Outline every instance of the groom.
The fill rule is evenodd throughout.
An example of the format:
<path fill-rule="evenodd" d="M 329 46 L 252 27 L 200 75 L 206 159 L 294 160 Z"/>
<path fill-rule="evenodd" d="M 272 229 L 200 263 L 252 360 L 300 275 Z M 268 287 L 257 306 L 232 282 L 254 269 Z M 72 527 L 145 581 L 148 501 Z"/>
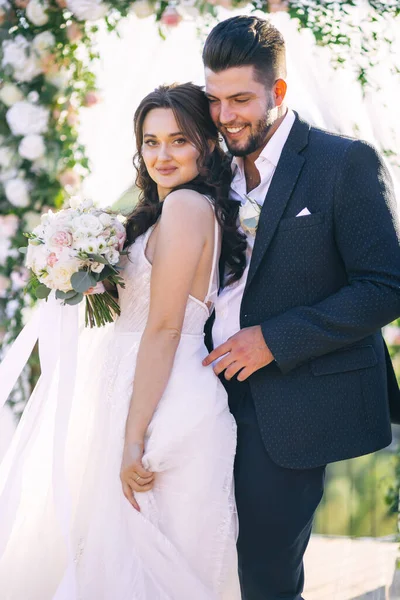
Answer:
<path fill-rule="evenodd" d="M 373 452 L 390 444 L 389 403 L 394 402 L 399 392 L 380 328 L 400 315 L 400 259 L 399 230 L 391 181 L 378 153 L 368 144 L 313 128 L 285 105 L 286 82 L 285 45 L 281 34 L 265 20 L 252 16 L 238 16 L 219 23 L 208 36 L 203 53 L 210 112 L 233 157 L 232 199 L 241 203 L 241 224 L 248 237 L 248 266 L 240 282 L 221 291 L 212 332 L 214 350 L 203 363 L 207 366 L 216 359 L 215 372 L 221 374 L 228 390 L 230 407 L 239 426 L 235 474 L 236 496 L 239 518 L 239 567 L 243 600 L 300 600 L 304 585 L 303 556 L 310 538 L 313 516 L 323 494 L 325 464 Z M 261 206 L 256 234 L 248 225 L 255 201 Z"/>

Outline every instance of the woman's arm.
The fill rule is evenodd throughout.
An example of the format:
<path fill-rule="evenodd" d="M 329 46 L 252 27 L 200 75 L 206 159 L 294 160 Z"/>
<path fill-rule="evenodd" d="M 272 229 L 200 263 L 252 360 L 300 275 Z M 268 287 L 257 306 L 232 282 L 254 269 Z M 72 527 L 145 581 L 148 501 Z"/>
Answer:
<path fill-rule="evenodd" d="M 180 339 L 187 302 L 206 243 L 214 229 L 214 216 L 208 202 L 199 193 L 189 190 L 178 190 L 167 197 L 158 229 L 151 281 L 151 294 L 148 321 L 141 340 L 138 354 L 133 393 L 126 425 L 124 468 L 129 463 L 138 466 L 138 454 L 143 447 L 143 440 L 150 421 L 167 385 Z M 131 484 L 136 479 L 136 475 L 129 479 L 131 488 L 138 491 L 146 491 L 142 488 L 150 489 L 151 483 L 146 481 L 152 475 L 145 471 L 142 478 L 138 470 L 134 468 L 134 473 L 139 475 L 143 484 L 141 490 Z"/>

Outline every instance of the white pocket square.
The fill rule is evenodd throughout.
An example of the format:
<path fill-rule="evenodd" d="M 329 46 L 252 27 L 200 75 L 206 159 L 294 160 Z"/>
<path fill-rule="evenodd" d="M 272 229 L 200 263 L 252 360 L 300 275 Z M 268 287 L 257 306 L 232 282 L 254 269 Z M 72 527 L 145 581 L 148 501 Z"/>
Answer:
<path fill-rule="evenodd" d="M 303 210 L 296 215 L 296 217 L 306 216 L 311 214 L 309 210 L 307 209 L 309 208 L 304 208 Z"/>

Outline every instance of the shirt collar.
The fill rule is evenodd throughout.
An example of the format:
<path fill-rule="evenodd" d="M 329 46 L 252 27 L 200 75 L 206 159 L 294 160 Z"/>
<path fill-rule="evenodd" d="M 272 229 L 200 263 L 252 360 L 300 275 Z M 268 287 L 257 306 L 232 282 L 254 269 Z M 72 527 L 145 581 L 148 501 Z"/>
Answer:
<path fill-rule="evenodd" d="M 286 114 L 282 122 L 279 126 L 263 149 L 258 158 L 256 159 L 255 164 L 257 166 L 266 161 L 272 164 L 276 169 L 278 162 L 295 120 L 295 115 L 292 109 L 288 109 Z M 232 169 L 235 177 L 244 177 L 243 157 L 233 157 L 232 162 Z"/>

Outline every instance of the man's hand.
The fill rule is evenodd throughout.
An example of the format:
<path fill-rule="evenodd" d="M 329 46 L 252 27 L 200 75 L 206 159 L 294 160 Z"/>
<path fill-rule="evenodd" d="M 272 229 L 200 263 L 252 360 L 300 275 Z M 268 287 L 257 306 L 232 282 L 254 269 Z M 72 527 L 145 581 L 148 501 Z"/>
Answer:
<path fill-rule="evenodd" d="M 243 329 L 228 339 L 226 342 L 215 349 L 204 359 L 203 365 L 207 366 L 221 357 L 223 357 L 214 367 L 214 372 L 218 375 L 225 370 L 225 378 L 229 380 L 240 371 L 237 377 L 237 381 L 244 381 L 252 374 L 259 369 L 273 362 L 274 358 L 271 352 L 265 342 L 262 332 L 261 327 L 258 325 Z"/>

